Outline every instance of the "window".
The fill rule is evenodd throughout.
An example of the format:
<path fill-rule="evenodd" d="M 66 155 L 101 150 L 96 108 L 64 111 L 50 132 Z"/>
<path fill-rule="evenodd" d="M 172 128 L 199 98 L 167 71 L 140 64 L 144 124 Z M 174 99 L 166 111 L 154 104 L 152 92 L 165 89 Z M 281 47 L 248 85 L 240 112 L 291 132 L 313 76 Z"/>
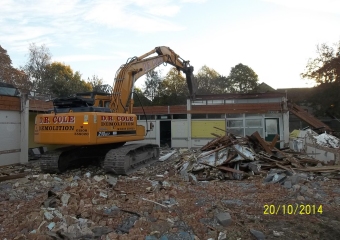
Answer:
<path fill-rule="evenodd" d="M 191 104 L 194 105 L 206 105 L 206 100 L 195 100 L 194 102 L 193 100 Z"/>
<path fill-rule="evenodd" d="M 139 115 L 139 120 L 147 120 L 145 119 L 150 120 L 154 120 L 155 118 L 155 116 L 153 115 Z"/>
<path fill-rule="evenodd" d="M 243 120 L 227 120 L 227 126 L 228 128 L 243 127 Z"/>
<path fill-rule="evenodd" d="M 157 115 L 157 119 L 162 120 L 167 119 L 171 119 L 171 115 Z"/>
<path fill-rule="evenodd" d="M 248 118 L 258 118 L 262 117 L 262 114 L 245 114 L 245 117 Z"/>
<path fill-rule="evenodd" d="M 253 133 L 257 131 L 260 135 L 262 138 L 263 136 L 263 128 L 245 128 L 245 135 L 249 136 L 253 134 Z"/>
<path fill-rule="evenodd" d="M 226 118 L 242 118 L 243 116 L 243 114 L 239 114 L 231 113 L 230 114 L 226 114 Z"/>
<path fill-rule="evenodd" d="M 206 114 L 192 114 L 191 118 L 194 119 L 205 119 L 206 118 Z"/>
<path fill-rule="evenodd" d="M 208 113 L 207 118 L 212 119 L 216 119 L 217 118 L 218 119 L 225 118 L 225 114 L 209 114 Z"/>
<path fill-rule="evenodd" d="M 187 114 L 173 114 L 173 119 L 187 119 Z"/>
<path fill-rule="evenodd" d="M 245 127 L 262 127 L 262 119 L 246 119 L 245 122 Z"/>
<path fill-rule="evenodd" d="M 244 129 L 242 128 L 228 128 L 227 131 L 229 133 L 231 133 L 238 136 L 242 136 L 243 138 L 244 134 Z"/>

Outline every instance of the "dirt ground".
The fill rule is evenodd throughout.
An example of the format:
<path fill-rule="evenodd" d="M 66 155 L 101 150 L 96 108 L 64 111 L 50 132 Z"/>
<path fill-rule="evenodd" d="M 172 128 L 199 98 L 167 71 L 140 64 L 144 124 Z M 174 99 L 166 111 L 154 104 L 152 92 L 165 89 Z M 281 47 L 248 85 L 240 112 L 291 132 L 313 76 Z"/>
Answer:
<path fill-rule="evenodd" d="M 340 239 L 340 181 L 327 175 L 317 175 L 300 181 L 289 189 L 277 183 L 265 183 L 266 172 L 241 180 L 223 180 L 201 181 L 191 178 L 187 182 L 174 168 L 176 157 L 162 162 L 158 162 L 129 176 L 106 176 L 99 167 L 89 166 L 71 170 L 59 175 L 42 173 L 39 169 L 37 159 L 24 166 L 16 166 L 11 170 L 27 173 L 27 177 L 0 182 L 0 239 L 155 239 L 259 239 Z M 228 216 L 223 220 L 219 215 Z"/>

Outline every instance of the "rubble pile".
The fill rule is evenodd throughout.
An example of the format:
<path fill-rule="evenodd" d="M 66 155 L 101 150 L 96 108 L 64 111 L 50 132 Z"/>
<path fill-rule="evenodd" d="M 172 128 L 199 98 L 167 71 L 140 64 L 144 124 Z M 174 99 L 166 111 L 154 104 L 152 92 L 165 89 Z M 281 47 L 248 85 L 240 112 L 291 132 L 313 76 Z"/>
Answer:
<path fill-rule="evenodd" d="M 244 137 L 236 137 L 230 133 L 228 135 L 218 136 L 200 149 L 201 151 L 196 154 L 189 152 L 183 153 L 176 166 L 179 173 L 187 180 L 191 178 L 202 181 L 206 180 L 221 179 L 219 180 L 230 179 L 240 180 L 253 175 L 265 175 L 269 170 L 277 169 L 275 174 L 269 173 L 265 180 L 270 181 L 283 183 L 282 179 L 287 179 L 284 177 L 294 175 L 296 171 L 313 172 L 340 172 L 340 166 L 332 165 L 323 166 L 322 162 L 310 158 L 302 153 L 296 153 L 284 150 L 280 150 L 275 147 L 279 136 L 276 136 L 271 143 L 267 142 L 261 138 L 257 131 L 250 136 Z"/>
<path fill-rule="evenodd" d="M 323 133 L 319 135 L 314 133 L 315 132 L 310 131 L 310 135 L 311 133 L 313 136 L 313 137 L 319 145 L 331 148 L 339 148 L 340 141 L 339 140 L 337 137 L 330 135 L 326 133 Z"/>
<path fill-rule="evenodd" d="M 249 137 L 239 139 L 232 135 L 218 137 L 200 149 L 160 149 L 161 155 L 159 161 L 128 176 L 117 176 L 104 173 L 100 167 L 91 165 L 69 170 L 61 174 L 45 174 L 40 171 L 39 160 L 33 161 L 26 165 L 13 165 L 0 168 L 0 239 L 40 239 L 119 239 L 173 240 L 180 239 L 258 239 L 278 237 L 285 239 L 303 238 L 307 239 L 333 239 L 340 234 L 339 210 L 340 206 L 340 188 L 337 179 L 332 179 L 334 174 L 339 175 L 339 167 L 334 165 L 323 165 L 317 160 L 308 158 L 301 153 L 295 153 L 275 148 L 276 139 L 270 143 L 266 142 L 256 133 Z M 290 216 L 286 214 L 265 215 L 264 206 L 269 204 L 277 206 L 281 205 L 308 204 L 322 210 L 322 214 Z M 223 181 L 227 179 L 236 179 L 236 181 Z"/>

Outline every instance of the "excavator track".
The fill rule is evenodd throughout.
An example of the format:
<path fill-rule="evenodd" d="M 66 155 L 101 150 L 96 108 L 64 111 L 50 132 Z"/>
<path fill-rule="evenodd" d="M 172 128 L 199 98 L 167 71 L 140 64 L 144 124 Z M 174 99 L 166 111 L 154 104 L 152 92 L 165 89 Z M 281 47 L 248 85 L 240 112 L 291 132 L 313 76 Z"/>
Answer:
<path fill-rule="evenodd" d="M 51 151 L 53 152 L 49 152 L 42 155 L 40 159 L 40 167 L 43 172 L 55 173 L 59 173 L 60 171 L 58 164 L 60 155 L 62 154 L 62 151 Z"/>
<path fill-rule="evenodd" d="M 141 168 L 158 160 L 159 156 L 159 146 L 152 144 L 131 144 L 124 146 L 113 146 L 115 145 L 98 147 L 75 147 L 61 148 L 53 151 L 49 151 L 42 155 L 40 159 L 40 167 L 43 172 L 52 173 L 60 173 L 65 171 L 73 164 L 80 164 L 83 160 L 87 158 L 100 160 L 104 158 L 103 168 L 105 172 L 112 172 L 121 175 L 127 175 Z"/>
<path fill-rule="evenodd" d="M 73 152 L 73 156 L 75 156 L 75 151 L 76 153 L 79 148 L 75 147 L 64 147 L 66 148 L 61 148 L 51 151 L 49 151 L 43 154 L 40 158 L 40 167 L 43 172 L 52 173 L 60 173 L 65 171 L 76 158 L 75 157 L 71 158 Z"/>
<path fill-rule="evenodd" d="M 127 145 L 119 148 L 110 150 L 105 156 L 104 163 L 103 167 L 105 172 L 111 172 L 120 175 L 127 175 L 158 160 L 159 158 L 159 146 L 152 144 L 130 144 L 132 145 Z"/>

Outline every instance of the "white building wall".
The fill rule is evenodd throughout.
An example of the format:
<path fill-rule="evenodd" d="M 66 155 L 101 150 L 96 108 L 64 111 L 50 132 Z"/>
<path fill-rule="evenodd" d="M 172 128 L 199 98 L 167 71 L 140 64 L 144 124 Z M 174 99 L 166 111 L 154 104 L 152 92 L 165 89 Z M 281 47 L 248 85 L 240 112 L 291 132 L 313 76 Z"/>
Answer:
<path fill-rule="evenodd" d="M 21 99 L 21 111 L 7 110 L 0 110 L 0 166 L 13 164 L 20 163 L 28 163 L 28 134 L 29 128 L 28 124 L 29 106 L 28 102 L 27 95 L 23 95 Z"/>
<path fill-rule="evenodd" d="M 145 139 L 141 141 L 134 141 L 131 143 L 147 143 L 160 145 L 160 125 L 158 120 L 148 120 L 147 122 L 144 120 L 138 120 L 136 124 L 141 125 L 145 127 L 146 133 Z M 154 127 L 151 131 L 150 128 L 150 124 L 154 124 Z M 148 128 L 150 131 L 147 132 Z"/>
<path fill-rule="evenodd" d="M 0 110 L 0 165 L 7 165 L 21 162 L 20 159 L 21 145 L 20 147 L 21 139 L 21 119 L 20 112 L 16 111 L 12 111 Z"/>
<path fill-rule="evenodd" d="M 185 118 L 185 120 L 172 120 L 171 123 L 171 146 L 174 148 L 188 148 L 189 146 L 188 141 L 189 143 L 188 136 L 188 122 Z"/>

